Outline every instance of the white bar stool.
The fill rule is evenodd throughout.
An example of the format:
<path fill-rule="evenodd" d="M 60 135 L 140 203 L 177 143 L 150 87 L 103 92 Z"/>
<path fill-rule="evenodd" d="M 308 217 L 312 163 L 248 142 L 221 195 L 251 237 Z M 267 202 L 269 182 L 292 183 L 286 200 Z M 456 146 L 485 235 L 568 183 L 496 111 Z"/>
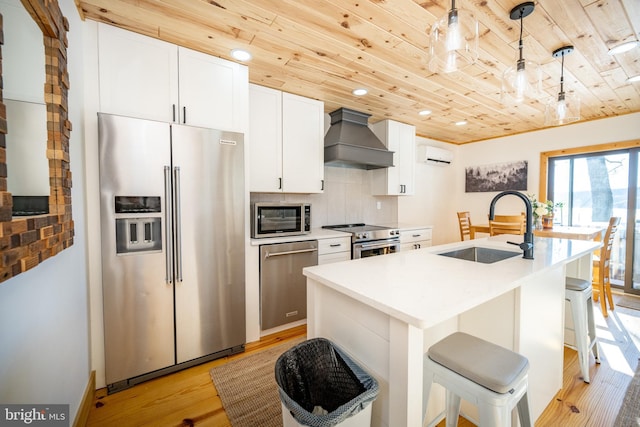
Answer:
<path fill-rule="evenodd" d="M 455 332 L 430 347 L 424 358 L 424 377 L 423 406 L 426 416 L 426 408 L 432 383 L 436 382 L 446 388 L 446 427 L 457 427 L 461 398 L 477 406 L 479 411 L 479 427 L 511 426 L 511 412 L 517 406 L 521 427 L 533 427 L 530 412 L 527 392 L 528 384 L 528 360 L 524 356 L 502 347 L 465 333 Z"/>
<path fill-rule="evenodd" d="M 595 327 L 593 308 L 592 287 L 591 281 L 570 277 L 566 277 L 565 282 L 565 299 L 570 302 L 576 342 L 575 348 L 578 352 L 579 361 L 584 383 L 590 383 L 589 364 L 589 350 L 593 352 L 596 363 L 600 364 L 599 352 Z"/>

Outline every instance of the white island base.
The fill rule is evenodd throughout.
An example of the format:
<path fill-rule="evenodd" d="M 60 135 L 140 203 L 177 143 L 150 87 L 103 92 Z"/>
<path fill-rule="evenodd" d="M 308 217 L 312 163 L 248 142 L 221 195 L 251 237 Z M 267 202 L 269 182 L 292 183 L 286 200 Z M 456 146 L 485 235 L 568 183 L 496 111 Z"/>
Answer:
<path fill-rule="evenodd" d="M 379 382 L 380 392 L 372 407 L 372 427 L 423 426 L 423 356 L 427 349 L 437 341 L 456 331 L 463 331 L 518 352 L 530 359 L 529 394 L 533 420 L 537 419 L 561 387 L 563 370 L 564 304 L 564 281 L 568 262 L 574 276 L 587 278 L 590 273 L 591 253 L 600 244 L 559 239 L 536 238 L 536 260 L 525 260 L 518 256 L 491 265 L 443 257 L 436 253 L 472 245 L 515 251 L 513 247 L 505 244 L 503 236 L 491 238 L 321 266 L 306 268 L 308 309 L 307 338 L 326 337 L 345 350 Z M 434 425 L 444 417 L 444 388 L 434 383 L 424 425 Z M 463 401 L 462 414 L 472 420 L 477 420 L 477 409 Z"/>

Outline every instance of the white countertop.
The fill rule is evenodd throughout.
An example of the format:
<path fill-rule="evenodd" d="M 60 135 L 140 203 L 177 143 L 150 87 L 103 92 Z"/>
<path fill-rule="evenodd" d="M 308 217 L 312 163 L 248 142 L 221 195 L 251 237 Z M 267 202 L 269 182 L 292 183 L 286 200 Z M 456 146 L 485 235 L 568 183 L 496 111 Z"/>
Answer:
<path fill-rule="evenodd" d="M 486 264 L 447 257 L 437 254 L 455 249 L 476 246 L 487 247 L 522 253 L 518 247 L 506 243 L 507 239 L 521 241 L 522 237 L 502 235 L 403 252 L 304 268 L 304 275 L 387 314 L 422 329 L 432 326 L 516 288 L 521 280 L 543 272 L 555 266 L 572 261 L 600 247 L 601 242 L 535 237 L 534 242 L 534 260 L 524 260 L 521 255 L 491 264 Z"/>

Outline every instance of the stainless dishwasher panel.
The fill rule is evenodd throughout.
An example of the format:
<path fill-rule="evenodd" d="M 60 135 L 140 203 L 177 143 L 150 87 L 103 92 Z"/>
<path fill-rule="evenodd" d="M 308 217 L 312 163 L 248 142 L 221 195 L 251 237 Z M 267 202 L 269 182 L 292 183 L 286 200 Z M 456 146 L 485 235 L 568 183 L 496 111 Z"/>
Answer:
<path fill-rule="evenodd" d="M 304 267 L 317 265 L 318 255 L 318 245 L 317 240 L 306 241 L 264 245 L 260 245 L 260 274 L 261 328 L 264 330 L 306 318 L 306 279 L 301 272 Z"/>

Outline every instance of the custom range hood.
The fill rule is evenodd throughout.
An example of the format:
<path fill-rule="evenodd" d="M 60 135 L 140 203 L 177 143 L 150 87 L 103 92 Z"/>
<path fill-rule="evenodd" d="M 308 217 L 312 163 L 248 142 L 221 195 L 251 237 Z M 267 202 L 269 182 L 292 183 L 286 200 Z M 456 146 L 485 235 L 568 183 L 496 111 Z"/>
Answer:
<path fill-rule="evenodd" d="M 346 166 L 363 169 L 373 169 L 393 167 L 393 152 L 388 150 L 384 145 L 368 127 L 368 119 L 371 115 L 349 109 L 342 108 L 330 113 L 331 119 L 331 125 L 325 137 L 324 144 L 324 158 L 326 164 Z"/>

